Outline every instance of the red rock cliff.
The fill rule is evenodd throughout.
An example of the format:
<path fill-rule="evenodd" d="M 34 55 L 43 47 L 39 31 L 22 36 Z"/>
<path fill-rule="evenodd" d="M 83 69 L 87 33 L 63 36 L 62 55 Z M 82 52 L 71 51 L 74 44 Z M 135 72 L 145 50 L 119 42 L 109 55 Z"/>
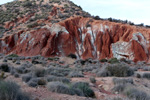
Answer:
<path fill-rule="evenodd" d="M 74 17 L 75 18 L 70 18 L 62 22 L 56 24 L 48 25 L 45 26 L 39 29 L 33 30 L 21 31 L 16 34 L 13 34 L 0 39 L 0 52 L 6 54 L 11 53 L 15 53 L 20 55 L 29 56 L 40 55 L 48 57 L 49 56 L 65 56 L 71 53 L 75 54 L 79 57 L 84 59 L 88 58 L 92 58 L 99 59 L 115 57 L 119 59 L 124 58 L 136 61 L 149 61 L 150 46 L 149 42 L 150 34 L 150 29 L 135 26 L 131 26 L 127 24 L 123 24 L 105 21 L 96 21 L 90 18 Z"/>

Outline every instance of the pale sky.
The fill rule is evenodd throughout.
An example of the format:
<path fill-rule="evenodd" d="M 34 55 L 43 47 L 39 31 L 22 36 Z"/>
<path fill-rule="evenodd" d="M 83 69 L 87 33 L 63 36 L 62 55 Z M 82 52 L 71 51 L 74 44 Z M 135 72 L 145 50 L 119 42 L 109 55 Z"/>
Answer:
<path fill-rule="evenodd" d="M 150 12 L 149 14 L 150 6 L 150 0 L 70 0 L 72 1 L 78 5 L 80 5 L 83 9 L 84 10 L 95 16 L 98 15 L 102 18 L 108 18 L 110 17 L 118 19 L 126 20 L 126 19 L 135 23 L 136 24 L 144 23 L 146 25 L 150 25 Z M 3 4 L 7 2 L 14 1 L 12 0 L 0 0 L 0 4 Z"/>

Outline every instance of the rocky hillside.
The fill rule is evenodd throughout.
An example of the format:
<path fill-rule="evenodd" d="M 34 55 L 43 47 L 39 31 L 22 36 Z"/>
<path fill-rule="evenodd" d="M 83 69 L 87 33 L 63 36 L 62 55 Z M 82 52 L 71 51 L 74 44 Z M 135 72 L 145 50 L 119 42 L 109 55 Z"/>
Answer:
<path fill-rule="evenodd" d="M 70 54 L 76 54 L 77 57 L 85 59 L 90 58 L 101 59 L 114 57 L 119 59 L 123 58 L 136 61 L 149 61 L 150 49 L 149 39 L 150 35 L 150 29 L 148 28 L 136 26 L 132 26 L 128 24 L 118 23 L 112 22 L 105 20 L 96 20 L 91 17 L 89 13 L 83 11 L 81 7 L 76 5 L 68 0 L 19 0 L 3 5 L 1 5 L 0 10 L 0 30 L 1 34 L 0 45 L 0 52 L 6 54 L 13 53 L 24 56 L 29 56 L 40 55 L 48 57 L 49 56 L 66 56 Z"/>
<path fill-rule="evenodd" d="M 47 24 L 51 24 L 56 23 L 71 17 L 75 16 L 79 16 L 90 17 L 90 14 L 81 10 L 83 9 L 79 6 L 68 0 L 19 0 L 12 2 L 2 5 L 0 5 L 0 22 L 1 38 L 3 34 L 3 33 L 10 34 L 11 34 L 17 31 L 17 30 L 21 30 L 25 29 L 33 28 L 38 26 L 39 28 Z"/>

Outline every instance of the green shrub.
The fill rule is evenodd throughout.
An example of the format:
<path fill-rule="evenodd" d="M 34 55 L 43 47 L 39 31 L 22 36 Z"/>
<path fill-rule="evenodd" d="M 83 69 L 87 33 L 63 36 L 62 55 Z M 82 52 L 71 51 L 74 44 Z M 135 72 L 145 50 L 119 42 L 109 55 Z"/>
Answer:
<path fill-rule="evenodd" d="M 68 76 L 71 77 L 84 77 L 84 76 L 81 71 L 71 71 Z"/>
<path fill-rule="evenodd" d="M 112 64 L 117 63 L 119 63 L 119 60 L 116 58 L 112 58 L 107 61 Z"/>
<path fill-rule="evenodd" d="M 71 94 L 71 92 L 68 86 L 60 82 L 50 82 L 47 84 L 47 88 L 52 92 L 55 92 L 65 94 Z"/>
<path fill-rule="evenodd" d="M 117 78 L 113 78 L 113 83 L 116 84 L 127 84 L 128 83 L 133 84 L 134 83 L 132 78 L 123 79 Z"/>
<path fill-rule="evenodd" d="M 135 100 L 149 100 L 150 98 L 148 94 L 140 90 L 135 88 L 133 84 L 132 86 L 132 81 L 124 80 L 127 82 L 125 82 L 121 80 L 122 81 L 118 80 L 120 81 L 115 82 L 115 85 L 113 89 L 112 90 L 112 91 L 121 93 L 125 95 L 129 98 Z M 120 83 L 117 82 L 121 81 L 120 82 Z"/>
<path fill-rule="evenodd" d="M 5 72 L 9 72 L 10 70 L 10 68 L 8 64 L 1 64 L 0 66 L 0 70 L 4 71 Z"/>
<path fill-rule="evenodd" d="M 37 67 L 33 69 L 33 76 L 38 77 L 44 77 L 46 73 L 44 72 L 46 72 L 44 68 L 41 68 Z"/>
<path fill-rule="evenodd" d="M 127 88 L 125 89 L 124 94 L 129 98 L 137 100 L 150 100 L 150 98 L 148 94 L 144 92 L 133 87 L 128 88 L 130 87 Z"/>
<path fill-rule="evenodd" d="M 121 77 L 125 77 L 130 76 L 134 74 L 134 70 L 129 67 L 129 66 L 121 64 L 117 63 L 119 64 L 110 65 L 105 69 L 108 69 L 106 70 L 110 72 L 111 76 Z"/>
<path fill-rule="evenodd" d="M 141 74 L 137 73 L 136 76 L 137 78 L 141 78 Z"/>
<path fill-rule="evenodd" d="M 55 59 L 51 57 L 50 57 L 47 59 L 53 61 Z"/>
<path fill-rule="evenodd" d="M 9 57 L 20 57 L 16 54 L 11 54 L 9 55 L 7 56 Z"/>
<path fill-rule="evenodd" d="M 110 72 L 104 67 L 96 73 L 96 76 L 99 77 L 104 77 L 111 76 Z"/>
<path fill-rule="evenodd" d="M 22 77 L 22 81 L 26 82 L 30 81 L 31 77 L 32 79 L 31 75 L 23 75 Z"/>
<path fill-rule="evenodd" d="M 65 4 L 64 7 L 67 8 L 69 7 L 68 4 Z"/>
<path fill-rule="evenodd" d="M 60 93 L 72 95 L 84 96 L 89 97 L 95 97 L 95 95 L 92 89 L 89 88 L 89 84 L 84 82 L 77 82 L 70 85 L 71 84 L 65 84 L 61 82 L 57 82 L 59 81 L 55 82 L 49 82 L 47 85 L 47 87 L 50 91 Z"/>
<path fill-rule="evenodd" d="M 24 2 L 25 3 L 21 6 L 27 7 L 31 7 L 32 6 L 32 2 L 28 1 Z"/>
<path fill-rule="evenodd" d="M 102 67 L 95 72 L 98 77 L 115 76 L 118 77 L 125 77 L 130 76 L 134 74 L 134 70 L 127 65 L 126 64 L 116 63 L 118 64 L 114 64 L 110 65 L 111 64 Z"/>
<path fill-rule="evenodd" d="M 65 83 L 70 83 L 70 79 L 63 77 L 50 76 L 47 78 L 47 80 L 48 82 L 57 81 Z"/>
<path fill-rule="evenodd" d="M 28 72 L 25 66 L 18 66 L 20 67 L 16 68 L 16 71 L 20 74 L 24 74 Z"/>
<path fill-rule="evenodd" d="M 96 79 L 94 77 L 90 77 L 90 82 L 92 83 L 96 83 Z"/>
<path fill-rule="evenodd" d="M 69 68 L 65 68 L 55 67 L 51 67 L 47 69 L 46 72 L 47 74 L 55 76 L 62 77 L 67 76 L 70 72 L 71 69 Z"/>
<path fill-rule="evenodd" d="M 101 59 L 100 62 L 107 62 L 109 60 L 105 59 Z"/>
<path fill-rule="evenodd" d="M 19 73 L 15 72 L 17 73 L 14 73 L 14 77 L 19 78 L 20 77 Z"/>
<path fill-rule="evenodd" d="M 143 73 L 143 78 L 145 78 L 150 79 L 150 73 Z"/>
<path fill-rule="evenodd" d="M 84 82 L 75 82 L 77 83 L 73 83 L 71 87 L 77 89 L 81 90 L 83 93 L 85 97 L 95 97 L 94 91 L 90 88 L 88 83 Z"/>
<path fill-rule="evenodd" d="M 4 72 L 1 72 L 0 76 L 0 80 L 3 79 L 7 78 L 6 77 Z"/>
<path fill-rule="evenodd" d="M 32 100 L 28 95 L 27 93 L 19 92 L 15 100 Z"/>
<path fill-rule="evenodd" d="M 36 21 L 35 23 L 33 23 L 26 26 L 29 28 L 33 28 L 39 25 Z"/>
<path fill-rule="evenodd" d="M 22 92 L 19 86 L 19 85 L 16 84 L 16 83 L 9 81 L 5 82 L 7 81 L 0 81 L 0 100 L 31 100 L 29 96 Z"/>
<path fill-rule="evenodd" d="M 31 79 L 27 84 L 29 85 L 27 86 L 34 87 L 38 86 L 37 82 L 36 82 Z"/>
<path fill-rule="evenodd" d="M 67 56 L 73 59 L 77 59 L 77 56 L 76 55 L 71 53 L 72 54 L 70 54 Z"/>
<path fill-rule="evenodd" d="M 46 85 L 47 81 L 44 79 L 39 79 L 37 83 L 39 85 Z"/>
<path fill-rule="evenodd" d="M 49 57 L 48 60 L 54 61 L 58 61 L 60 59 L 57 57 Z"/>
<path fill-rule="evenodd" d="M 127 84 L 117 84 L 113 87 L 112 91 L 114 92 L 117 92 L 122 93 L 125 89 L 127 86 Z"/>

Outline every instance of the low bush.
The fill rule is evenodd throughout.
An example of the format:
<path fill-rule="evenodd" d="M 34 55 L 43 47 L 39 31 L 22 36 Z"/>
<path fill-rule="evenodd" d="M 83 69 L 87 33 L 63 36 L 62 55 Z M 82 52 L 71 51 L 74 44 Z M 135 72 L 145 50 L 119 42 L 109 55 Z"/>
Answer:
<path fill-rule="evenodd" d="M 21 5 L 24 7 L 29 7 L 33 6 L 32 3 L 33 2 L 27 1 L 25 2 L 23 2 L 25 3 Z"/>
<path fill-rule="evenodd" d="M 16 72 L 16 70 L 13 66 L 10 71 L 11 75 L 14 75 Z"/>
<path fill-rule="evenodd" d="M 107 70 L 107 67 L 103 67 L 100 69 L 98 69 L 97 73 L 96 71 L 96 76 L 99 77 L 104 77 L 111 76 L 110 72 Z"/>
<path fill-rule="evenodd" d="M 77 83 L 73 83 L 71 87 L 77 89 L 81 90 L 83 93 L 85 97 L 95 97 L 94 91 L 90 88 L 88 83 L 84 82 L 75 82 Z"/>
<path fill-rule="evenodd" d="M 115 84 L 115 85 L 113 89 L 112 90 L 112 91 L 117 92 L 118 92 L 125 95 L 129 98 L 135 100 L 149 100 L 150 98 L 150 96 L 145 92 L 140 90 L 135 87 L 134 86 L 132 81 L 130 80 L 131 81 L 127 80 L 118 80 L 118 78 L 116 82 L 116 78 L 114 82 Z"/>
<path fill-rule="evenodd" d="M 37 84 L 40 85 L 46 85 L 47 81 L 46 80 L 41 78 L 41 79 L 38 80 Z"/>
<path fill-rule="evenodd" d="M 5 72 L 9 72 L 10 70 L 10 68 L 8 64 L 1 64 L 0 66 L 0 70 L 4 71 Z"/>
<path fill-rule="evenodd" d="M 70 79 L 63 77 L 50 76 L 46 78 L 48 79 L 47 80 L 48 82 L 57 81 L 65 83 L 70 83 Z"/>
<path fill-rule="evenodd" d="M 22 92 L 19 86 L 19 85 L 16 84 L 16 83 L 9 81 L 5 82 L 7 81 L 0 81 L 0 100 L 31 100 L 29 96 L 27 95 L 25 94 L 27 93 Z"/>
<path fill-rule="evenodd" d="M 92 83 L 96 83 L 96 79 L 94 77 L 90 77 L 90 82 Z"/>
<path fill-rule="evenodd" d="M 150 100 L 150 96 L 145 92 L 140 90 L 133 87 L 128 88 L 130 87 L 126 88 L 124 92 L 124 93 L 128 98 L 138 100 Z"/>
<path fill-rule="evenodd" d="M 109 60 L 105 59 L 101 59 L 100 62 L 107 62 Z"/>
<path fill-rule="evenodd" d="M 117 84 L 113 87 L 112 91 L 114 92 L 117 92 L 122 93 L 125 89 L 127 86 L 127 84 Z"/>
<path fill-rule="evenodd" d="M 39 25 L 36 21 L 35 23 L 33 23 L 26 26 L 29 28 L 33 28 Z"/>
<path fill-rule="evenodd" d="M 46 69 L 46 72 L 47 74 L 59 77 L 63 77 L 68 75 L 69 74 L 71 69 L 70 68 L 66 68 L 54 67 L 48 67 L 50 68 Z"/>
<path fill-rule="evenodd" d="M 123 79 L 117 78 L 113 78 L 113 83 L 116 84 L 127 84 L 128 83 L 133 84 L 134 83 L 132 78 Z"/>
<path fill-rule="evenodd" d="M 150 73 L 143 73 L 143 78 L 145 78 L 150 79 Z"/>
<path fill-rule="evenodd" d="M 110 65 L 106 68 L 109 73 L 110 71 L 111 76 L 121 77 L 125 77 L 130 76 L 134 74 L 134 70 L 129 67 L 129 66 L 121 64 L 117 63 L 119 64 L 116 64 Z"/>
<path fill-rule="evenodd" d="M 141 74 L 137 73 L 136 76 L 137 78 L 141 78 L 142 77 Z"/>
<path fill-rule="evenodd" d="M 21 66 L 23 65 L 19 66 L 20 67 L 16 68 L 16 71 L 20 74 L 25 74 L 30 72 L 30 70 L 28 70 L 26 66 Z"/>
<path fill-rule="evenodd" d="M 58 61 L 60 59 L 57 57 L 49 57 L 48 60 L 54 61 Z"/>
<path fill-rule="evenodd" d="M 119 63 L 119 60 L 116 58 L 112 58 L 107 61 L 112 64 L 117 63 Z"/>
<path fill-rule="evenodd" d="M 17 73 L 14 73 L 14 77 L 19 78 L 20 77 L 19 73 L 15 72 Z"/>
<path fill-rule="evenodd" d="M 47 85 L 47 87 L 50 91 L 60 93 L 72 95 L 75 95 L 89 97 L 95 97 L 94 91 L 91 89 L 90 88 L 88 83 L 82 82 L 78 82 L 71 84 L 65 84 L 61 82 L 57 82 L 59 81 L 55 82 L 49 82 Z"/>
<path fill-rule="evenodd" d="M 23 75 L 22 77 L 22 81 L 26 82 L 30 81 L 31 77 L 32 79 L 31 75 Z"/>
<path fill-rule="evenodd" d="M 38 83 L 39 79 L 37 78 L 34 78 L 30 79 L 31 80 L 27 83 L 30 87 L 34 87 L 38 86 Z"/>
<path fill-rule="evenodd" d="M 6 77 L 4 72 L 1 72 L 0 76 L 0 80 L 3 79 L 5 79 L 7 76 Z"/>
<path fill-rule="evenodd" d="M 44 77 L 46 73 L 44 72 L 46 72 L 44 68 L 36 67 L 33 69 L 33 77 Z"/>
<path fill-rule="evenodd" d="M 20 57 L 16 54 L 11 54 L 9 55 L 7 56 L 9 57 Z"/>
<path fill-rule="evenodd" d="M 77 56 L 76 55 L 71 53 L 72 54 L 70 54 L 67 56 L 73 59 L 77 59 Z"/>
<path fill-rule="evenodd" d="M 32 100 L 27 93 L 19 92 L 15 100 Z"/>
<path fill-rule="evenodd" d="M 60 82 L 50 82 L 47 84 L 47 88 L 52 92 L 55 92 L 65 94 L 71 94 L 71 92 L 68 86 Z"/>
<path fill-rule="evenodd" d="M 71 77 L 84 77 L 84 76 L 81 71 L 71 71 L 68 76 Z"/>

